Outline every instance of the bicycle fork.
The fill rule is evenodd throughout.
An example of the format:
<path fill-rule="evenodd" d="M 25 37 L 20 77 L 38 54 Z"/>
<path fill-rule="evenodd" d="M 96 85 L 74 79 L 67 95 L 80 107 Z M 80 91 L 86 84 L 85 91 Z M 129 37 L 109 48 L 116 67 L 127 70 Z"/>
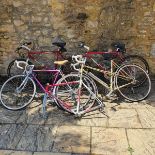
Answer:
<path fill-rule="evenodd" d="M 19 93 L 24 89 L 26 84 L 27 84 L 28 79 L 28 75 L 27 75 L 20 85 L 20 86 L 16 88 L 17 93 Z"/>
<path fill-rule="evenodd" d="M 83 81 L 82 79 L 83 69 L 83 63 L 80 71 L 80 81 L 78 91 L 78 98 L 77 107 L 75 115 L 79 117 L 83 114 L 87 113 L 88 112 L 93 111 L 97 109 L 102 108 L 105 106 L 103 102 L 102 104 L 102 102 L 97 96 L 97 95 L 92 92 Z M 97 101 L 98 105 L 92 108 L 93 107 L 88 108 L 85 110 L 80 112 L 79 110 L 80 108 L 80 103 L 81 89 L 82 85 L 87 89 L 94 99 L 95 100 Z"/>
<path fill-rule="evenodd" d="M 77 103 L 77 107 L 75 115 L 78 115 L 79 114 L 80 104 L 81 88 L 82 86 L 82 82 L 83 68 L 83 63 L 80 70 L 80 81 L 78 91 L 78 96 Z"/>

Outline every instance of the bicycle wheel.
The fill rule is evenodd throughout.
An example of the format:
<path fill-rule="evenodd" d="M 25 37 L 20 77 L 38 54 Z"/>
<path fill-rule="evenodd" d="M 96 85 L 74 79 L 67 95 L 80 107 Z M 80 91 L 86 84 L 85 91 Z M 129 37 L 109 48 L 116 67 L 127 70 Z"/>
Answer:
<path fill-rule="evenodd" d="M 124 58 L 124 62 L 130 64 L 134 64 L 140 66 L 149 74 L 150 70 L 149 69 L 149 65 L 147 61 L 141 56 L 137 55 L 129 55 L 125 57 Z"/>
<path fill-rule="evenodd" d="M 80 97 L 79 94 L 78 95 L 79 91 L 80 76 L 77 72 L 77 74 L 73 73 L 74 74 L 70 74 L 63 77 L 57 82 L 58 86 L 55 87 L 54 91 L 54 95 L 56 98 L 56 100 L 57 104 L 65 110 L 71 113 L 75 113 L 77 109 L 77 103 L 79 98 L 80 100 L 80 104 L 79 111 L 82 111 L 89 108 L 93 106 L 95 99 L 96 94 L 97 96 L 97 88 L 94 82 L 88 77 L 84 75 L 82 77 L 82 85 L 80 91 Z"/>
<path fill-rule="evenodd" d="M 33 100 L 36 90 L 36 86 L 34 82 L 30 77 L 26 77 L 25 75 L 17 75 L 8 79 L 3 85 L 0 91 L 0 100 L 3 106 L 8 109 L 11 110 L 20 110 L 24 108 Z"/>
<path fill-rule="evenodd" d="M 140 101 L 144 99 L 149 95 L 151 88 L 151 83 L 150 79 L 148 75 L 144 70 L 144 69 L 139 66 L 135 65 L 125 65 L 121 67 L 120 67 L 116 73 L 115 76 L 115 85 L 117 89 L 123 97 L 131 101 Z M 145 81 L 142 83 L 141 79 L 142 81 L 145 77 Z"/>
<path fill-rule="evenodd" d="M 9 63 L 11 64 L 8 65 L 7 72 L 8 77 L 11 77 L 15 75 L 20 75 L 24 72 L 25 66 L 24 62 L 22 66 L 21 65 L 21 64 L 19 65 L 24 68 L 22 69 L 17 67 L 17 66 L 15 62 L 17 60 L 18 61 L 22 61 L 26 62 L 26 59 L 21 58 L 17 58 L 19 59 L 16 59 Z M 32 64 L 30 61 L 27 63 L 31 65 Z"/>

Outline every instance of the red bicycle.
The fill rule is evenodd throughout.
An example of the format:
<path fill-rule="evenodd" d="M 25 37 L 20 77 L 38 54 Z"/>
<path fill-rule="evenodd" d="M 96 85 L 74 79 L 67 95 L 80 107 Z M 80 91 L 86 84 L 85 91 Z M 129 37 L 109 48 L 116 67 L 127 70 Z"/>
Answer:
<path fill-rule="evenodd" d="M 67 51 L 65 47 L 66 43 L 62 39 L 58 38 L 57 40 L 53 41 L 53 43 L 52 44 L 58 47 L 54 50 L 46 50 L 34 49 L 32 48 L 33 44 L 33 42 L 24 42 L 17 47 L 15 51 L 17 54 L 18 52 L 19 57 L 10 62 L 7 69 L 7 73 L 9 77 L 13 76 L 14 75 L 19 75 L 23 73 L 25 66 L 21 66 L 21 68 L 18 68 L 16 63 L 14 62 L 19 61 L 29 62 L 27 63 L 30 65 L 34 64 L 36 69 L 50 69 L 54 67 L 56 69 L 58 69 L 58 65 L 57 65 L 52 62 L 56 61 L 65 60 L 67 59 L 67 56 L 64 54 L 63 53 Z M 67 70 L 64 72 L 67 72 L 68 68 Z M 69 67 L 68 64 L 67 67 Z M 24 62 L 23 65 L 25 64 Z"/>
<path fill-rule="evenodd" d="M 105 74 L 107 70 L 107 73 L 111 68 L 111 60 L 116 60 L 113 62 L 117 62 L 115 64 L 115 70 L 116 70 L 122 66 L 123 64 L 127 64 L 131 65 L 131 64 L 140 66 L 141 67 L 149 74 L 149 67 L 148 63 L 142 56 L 136 55 L 127 55 L 126 52 L 125 44 L 119 42 L 115 42 L 111 44 L 111 49 L 110 47 L 108 51 L 90 51 L 88 46 L 85 45 L 82 41 L 79 45 L 80 48 L 82 48 L 86 49 L 86 52 L 82 55 L 85 57 L 87 57 L 86 66 L 87 64 L 87 69 L 94 67 L 93 71 L 95 75 L 99 77 L 103 80 L 107 80 L 105 81 L 109 82 L 109 75 Z M 98 69 L 105 71 L 104 74 L 98 72 Z M 141 80 L 142 82 L 141 81 L 142 84 L 145 80 L 145 78 Z M 97 70 L 94 68 L 98 68 Z"/>

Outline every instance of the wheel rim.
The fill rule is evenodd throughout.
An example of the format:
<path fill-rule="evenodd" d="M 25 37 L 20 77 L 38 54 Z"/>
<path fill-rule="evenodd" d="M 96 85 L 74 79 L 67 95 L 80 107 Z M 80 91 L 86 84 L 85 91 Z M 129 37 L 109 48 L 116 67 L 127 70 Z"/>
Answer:
<path fill-rule="evenodd" d="M 150 79 L 148 75 L 141 67 L 134 65 L 126 65 L 121 68 L 120 68 L 116 74 L 116 86 L 121 95 L 127 99 L 131 101 L 139 101 L 145 99 L 148 95 L 150 91 L 151 87 L 151 83 Z M 126 71 L 128 75 L 127 74 L 125 78 L 121 77 L 122 75 L 121 71 Z M 142 82 L 140 81 L 142 80 L 141 77 L 144 77 L 145 75 L 146 80 Z M 126 85 L 126 87 L 119 88 L 123 85 Z M 136 71 L 133 71 L 134 70 Z"/>
<path fill-rule="evenodd" d="M 57 87 L 56 90 L 55 94 L 56 98 L 60 99 L 61 101 L 66 103 L 67 104 L 68 102 L 68 105 L 66 105 L 65 110 L 66 110 L 73 113 L 76 111 L 77 105 L 78 93 L 78 89 L 79 83 L 76 83 L 78 84 L 70 85 L 71 89 L 68 88 L 68 91 L 61 92 L 60 89 L 63 90 L 67 90 L 66 88 L 62 89 L 64 88 Z M 85 78 L 84 80 L 83 78 L 83 82 L 85 83 L 83 84 L 82 85 L 81 91 L 80 102 L 80 110 L 86 109 L 87 108 L 93 105 L 89 104 L 94 102 L 92 102 L 93 99 L 91 95 L 89 94 L 88 90 L 84 86 L 84 84 L 89 84 L 89 87 L 91 87 L 91 82 L 90 84 L 87 80 L 89 80 Z M 79 76 L 77 75 L 72 74 L 71 76 L 66 76 L 65 81 L 63 80 L 62 79 L 61 83 L 66 82 L 67 79 L 68 82 L 75 81 L 79 81 Z M 92 88 L 94 89 L 96 88 Z M 93 91 L 95 90 L 91 90 Z M 62 102 L 61 104 L 63 104 Z M 63 106 L 65 106 L 64 104 Z"/>
<path fill-rule="evenodd" d="M 28 78 L 28 80 L 24 87 L 19 89 L 20 88 L 18 88 L 21 82 L 25 77 L 20 75 L 19 76 L 15 76 L 7 80 L 4 84 L 1 89 L 1 93 L 0 98 L 2 103 L 7 109 L 14 110 L 18 110 L 23 108 L 29 104 L 32 100 L 35 94 L 36 88 L 34 83 L 31 78 Z"/>

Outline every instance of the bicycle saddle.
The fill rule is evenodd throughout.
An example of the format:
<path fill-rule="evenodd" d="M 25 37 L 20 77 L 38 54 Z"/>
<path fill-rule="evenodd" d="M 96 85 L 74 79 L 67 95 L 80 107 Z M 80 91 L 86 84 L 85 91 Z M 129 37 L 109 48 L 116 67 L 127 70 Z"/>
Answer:
<path fill-rule="evenodd" d="M 54 64 L 61 65 L 65 65 L 68 61 L 69 60 L 64 60 L 62 61 L 54 61 Z"/>
<path fill-rule="evenodd" d="M 116 48 L 118 52 L 125 52 L 126 51 L 125 44 L 121 42 L 113 42 L 112 44 L 111 42 L 111 47 L 115 49 L 116 51 Z"/>
<path fill-rule="evenodd" d="M 64 47 L 66 44 L 66 42 L 61 39 L 63 38 L 60 38 L 59 36 L 55 38 L 54 39 L 52 42 L 52 44 L 57 46 L 61 48 L 65 48 Z"/>

